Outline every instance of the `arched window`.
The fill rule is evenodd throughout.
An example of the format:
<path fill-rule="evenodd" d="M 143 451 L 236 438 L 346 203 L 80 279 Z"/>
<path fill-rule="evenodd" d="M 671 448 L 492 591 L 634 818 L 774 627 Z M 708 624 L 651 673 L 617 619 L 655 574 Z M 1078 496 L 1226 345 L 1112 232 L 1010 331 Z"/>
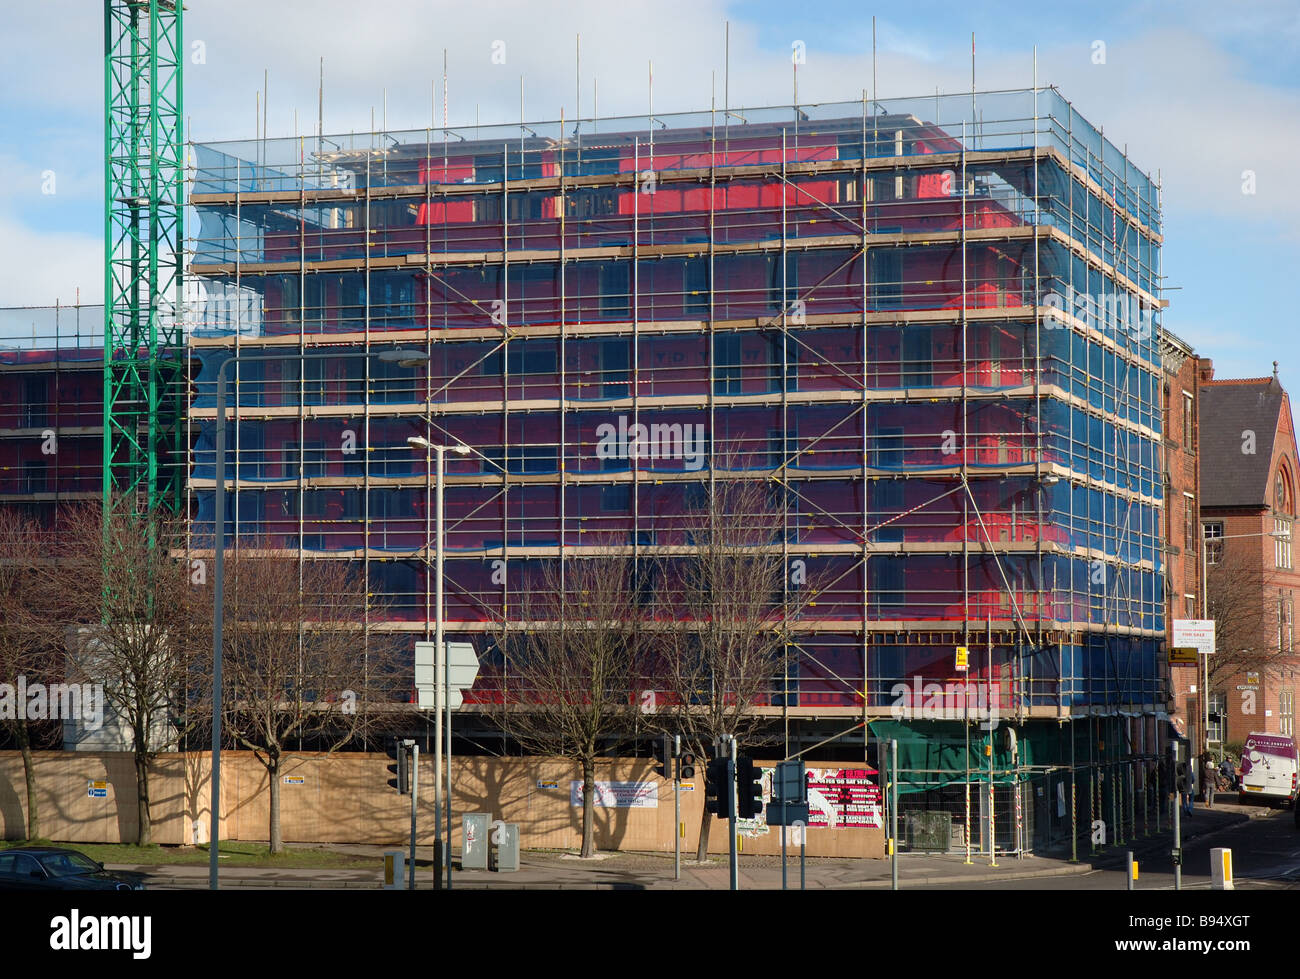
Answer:
<path fill-rule="evenodd" d="M 1279 467 L 1275 482 L 1274 515 L 1275 563 L 1276 567 L 1289 570 L 1293 568 L 1292 545 L 1292 515 L 1294 511 L 1294 500 L 1290 475 L 1287 465 L 1284 461 Z"/>

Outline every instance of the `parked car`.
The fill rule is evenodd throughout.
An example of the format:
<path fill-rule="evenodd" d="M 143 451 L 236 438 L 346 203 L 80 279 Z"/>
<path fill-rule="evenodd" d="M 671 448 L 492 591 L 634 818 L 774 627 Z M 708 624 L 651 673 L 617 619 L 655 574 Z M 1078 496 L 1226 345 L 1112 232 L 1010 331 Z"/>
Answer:
<path fill-rule="evenodd" d="M 1297 787 L 1297 749 L 1293 738 L 1288 735 L 1262 732 L 1248 734 L 1242 753 L 1241 768 L 1241 784 L 1239 798 L 1240 802 L 1264 801 L 1276 807 L 1294 801 Z"/>
<path fill-rule="evenodd" d="M 32 846 L 0 850 L 0 889 L 37 890 L 145 890 L 144 875 L 138 873 L 106 870 L 103 865 L 77 850 L 59 847 L 40 847 Z"/>

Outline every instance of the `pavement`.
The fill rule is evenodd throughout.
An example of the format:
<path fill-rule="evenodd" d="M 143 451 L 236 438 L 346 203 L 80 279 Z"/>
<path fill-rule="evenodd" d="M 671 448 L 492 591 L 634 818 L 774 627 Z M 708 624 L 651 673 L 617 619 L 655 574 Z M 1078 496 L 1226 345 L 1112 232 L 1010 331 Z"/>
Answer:
<path fill-rule="evenodd" d="M 607 851 L 588 861 L 560 851 L 523 851 L 517 872 L 453 871 L 453 887 L 467 889 L 526 890 L 716 890 L 728 888 L 728 865 L 725 856 L 700 864 L 683 856 L 680 880 L 673 880 L 673 854 Z M 1071 861 L 1069 849 L 1026 857 L 1002 856 L 994 864 L 987 855 L 974 853 L 968 865 L 963 853 L 936 854 L 903 852 L 898 856 L 900 885 L 975 887 L 992 882 L 1083 874 L 1124 864 L 1126 851 L 1132 849 L 1139 859 L 1148 854 L 1170 851 L 1172 833 L 1166 831 L 1096 849 L 1081 845 L 1077 861 Z M 310 844 L 315 848 L 374 858 L 374 868 L 298 869 L 230 866 L 219 871 L 222 889 L 380 889 L 384 853 L 401 847 L 355 844 Z M 891 888 L 891 860 L 808 858 L 805 868 L 806 887 L 811 890 Z M 1267 808 L 1220 803 L 1212 811 L 1200 807 L 1182 822 L 1183 844 L 1274 811 Z M 149 889 L 206 889 L 208 882 L 207 865 L 131 865 L 110 865 L 110 869 L 132 870 L 147 874 Z M 739 882 L 742 889 L 781 889 L 782 875 L 780 858 L 740 854 Z M 417 847 L 417 889 L 432 889 L 432 847 Z M 792 849 L 786 868 L 788 887 L 799 888 L 800 863 L 797 849 Z"/>

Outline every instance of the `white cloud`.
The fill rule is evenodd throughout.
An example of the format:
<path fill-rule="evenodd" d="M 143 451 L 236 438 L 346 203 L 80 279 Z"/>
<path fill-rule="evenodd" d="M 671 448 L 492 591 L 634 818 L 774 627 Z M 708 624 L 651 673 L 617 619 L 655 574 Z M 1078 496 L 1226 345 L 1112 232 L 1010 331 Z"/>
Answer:
<path fill-rule="evenodd" d="M 70 232 L 47 232 L 32 229 L 0 214 L 0 305 L 10 306 L 67 304 L 75 303 L 80 289 L 80 300 L 84 305 L 103 302 L 103 245 L 97 236 Z"/>

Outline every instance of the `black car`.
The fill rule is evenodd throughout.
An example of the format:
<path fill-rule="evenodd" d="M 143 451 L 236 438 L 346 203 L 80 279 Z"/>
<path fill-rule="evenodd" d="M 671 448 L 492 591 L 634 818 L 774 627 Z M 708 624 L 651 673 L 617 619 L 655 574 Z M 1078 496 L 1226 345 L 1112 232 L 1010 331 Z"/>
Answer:
<path fill-rule="evenodd" d="M 51 847 L 19 847 L 0 851 L 0 889 L 35 890 L 144 890 L 144 876 L 137 873 L 105 870 L 104 866 L 78 851 L 66 848 Z"/>

